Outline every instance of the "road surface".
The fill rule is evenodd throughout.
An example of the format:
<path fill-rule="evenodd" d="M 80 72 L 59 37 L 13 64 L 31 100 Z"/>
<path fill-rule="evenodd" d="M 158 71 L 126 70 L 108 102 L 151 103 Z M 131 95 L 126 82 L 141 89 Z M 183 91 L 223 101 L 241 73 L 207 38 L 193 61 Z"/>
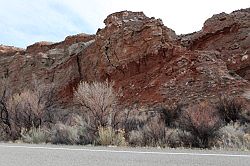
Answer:
<path fill-rule="evenodd" d="M 162 166 L 160 165 L 169 166 L 250 166 L 250 152 L 234 151 L 218 151 L 190 150 L 168 149 L 146 148 L 128 148 L 106 147 L 77 146 L 42 145 L 20 144 L 10 144 L 0 143 L 0 165 L 3 166 L 101 166 Z"/>

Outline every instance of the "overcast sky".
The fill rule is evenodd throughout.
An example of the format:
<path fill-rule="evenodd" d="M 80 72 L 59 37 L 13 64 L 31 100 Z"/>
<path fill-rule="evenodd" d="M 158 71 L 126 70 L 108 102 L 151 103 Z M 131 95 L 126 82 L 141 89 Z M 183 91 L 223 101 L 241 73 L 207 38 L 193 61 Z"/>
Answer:
<path fill-rule="evenodd" d="M 17 46 L 25 48 L 26 46 L 38 41 L 52 41 L 54 42 L 63 40 L 66 36 L 81 33 L 89 33 L 94 34 L 98 28 L 103 28 L 104 26 L 103 20 L 111 13 L 123 10 L 142 11 L 149 17 L 161 18 L 166 26 L 173 29 L 178 34 L 182 34 L 189 33 L 200 30 L 205 20 L 214 14 L 224 12 L 229 13 L 238 9 L 250 7 L 250 0 L 0 0 L 0 44 Z"/>

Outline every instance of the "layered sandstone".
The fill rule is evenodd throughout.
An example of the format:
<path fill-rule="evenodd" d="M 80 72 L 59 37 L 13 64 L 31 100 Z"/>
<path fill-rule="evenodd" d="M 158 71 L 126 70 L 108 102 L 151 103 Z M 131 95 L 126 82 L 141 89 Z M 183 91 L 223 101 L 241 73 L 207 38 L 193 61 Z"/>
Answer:
<path fill-rule="evenodd" d="M 250 8 L 246 8 L 248 9 L 243 9 L 235 11 L 230 14 L 223 13 L 214 15 L 205 22 L 203 27 L 201 31 L 186 35 L 180 37 L 181 44 L 191 50 L 206 50 L 210 51 L 211 50 L 219 52 L 218 58 L 226 62 L 227 66 L 230 71 L 234 72 L 239 75 L 245 79 L 250 80 L 250 56 L 249 58 L 250 52 Z"/>
<path fill-rule="evenodd" d="M 191 103 L 206 99 L 211 100 L 216 100 L 219 96 L 224 94 L 233 95 L 240 95 L 246 91 L 250 86 L 249 81 L 249 51 L 250 44 L 249 40 L 250 26 L 249 9 L 245 9 L 228 14 L 223 13 L 212 17 L 206 21 L 201 31 L 192 34 L 177 36 L 174 31 L 163 25 L 161 19 L 149 18 L 141 12 L 122 11 L 110 15 L 104 20 L 105 28 L 99 29 L 95 35 L 80 34 L 75 36 L 68 37 L 63 41 L 59 43 L 40 42 L 30 46 L 25 50 L 20 50 L 10 49 L 11 51 L 0 52 L 0 77 L 8 80 L 10 88 L 14 91 L 19 91 L 29 87 L 34 77 L 48 83 L 54 83 L 58 92 L 58 98 L 63 99 L 68 101 L 72 97 L 73 89 L 81 80 L 90 81 L 103 81 L 107 79 L 115 82 L 115 89 L 121 93 L 120 100 L 124 105 L 131 105 L 135 104 L 148 105 L 162 104 L 173 105 L 179 103 Z M 2 56 L 8 52 L 8 56 Z"/>

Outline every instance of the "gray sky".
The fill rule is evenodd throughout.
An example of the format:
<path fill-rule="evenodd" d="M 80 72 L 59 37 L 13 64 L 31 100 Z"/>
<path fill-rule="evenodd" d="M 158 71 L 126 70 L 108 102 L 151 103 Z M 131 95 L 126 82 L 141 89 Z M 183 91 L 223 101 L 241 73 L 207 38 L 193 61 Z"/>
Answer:
<path fill-rule="evenodd" d="M 63 40 L 66 36 L 81 33 L 90 33 L 94 34 L 98 28 L 104 28 L 103 20 L 111 13 L 123 10 L 142 11 L 149 17 L 161 18 L 166 26 L 173 29 L 178 34 L 190 33 L 201 29 L 204 21 L 213 15 L 223 12 L 229 13 L 238 9 L 250 7 L 250 0 L 0 0 L 0 44 L 17 46 L 25 48 L 26 46 L 38 41 L 52 41 L 54 42 Z"/>

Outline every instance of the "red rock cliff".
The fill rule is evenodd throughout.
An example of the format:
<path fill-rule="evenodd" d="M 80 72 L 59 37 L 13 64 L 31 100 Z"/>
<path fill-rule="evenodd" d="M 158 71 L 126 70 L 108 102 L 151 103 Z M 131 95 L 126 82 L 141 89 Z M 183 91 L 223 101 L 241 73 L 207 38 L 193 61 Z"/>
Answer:
<path fill-rule="evenodd" d="M 41 80 L 54 83 L 59 93 L 59 98 L 64 99 L 68 99 L 72 96 L 73 88 L 78 84 L 80 80 L 93 81 L 102 81 L 107 79 L 115 82 L 115 88 L 122 92 L 120 100 L 127 105 L 138 103 L 144 105 L 165 104 L 190 103 L 205 99 L 213 100 L 221 94 L 240 95 L 249 87 L 249 53 L 250 13 L 249 9 L 245 9 L 228 14 L 223 13 L 212 17 L 206 21 L 201 31 L 192 34 L 177 36 L 174 31 L 163 25 L 161 19 L 149 18 L 141 12 L 137 12 L 123 11 L 109 15 L 104 21 L 106 27 L 97 31 L 96 35 L 88 35 L 84 34 L 68 37 L 64 41 L 57 43 L 40 42 L 26 48 L 27 50 L 11 49 L 0 52 L 0 77 L 9 79 L 9 87 L 14 91 L 19 91 L 29 86 L 34 75 Z"/>

